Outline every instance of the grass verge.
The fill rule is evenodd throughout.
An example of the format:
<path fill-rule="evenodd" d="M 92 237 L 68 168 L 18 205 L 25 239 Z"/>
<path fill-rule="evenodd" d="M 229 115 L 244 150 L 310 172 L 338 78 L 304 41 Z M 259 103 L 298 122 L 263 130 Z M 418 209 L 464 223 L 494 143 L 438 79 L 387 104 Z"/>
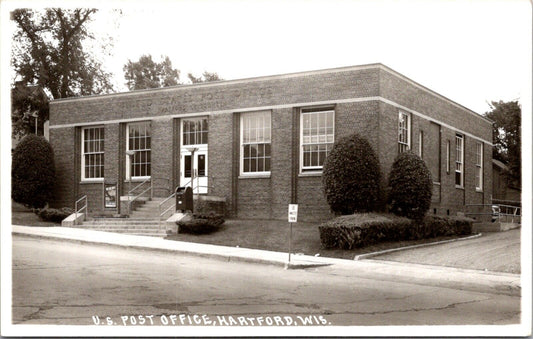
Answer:
<path fill-rule="evenodd" d="M 12 202 L 12 225 L 30 226 L 47 227 L 59 226 L 62 224 L 47 221 L 43 221 L 34 213 L 29 209 L 22 205 L 18 203 Z"/>
<path fill-rule="evenodd" d="M 283 252 L 289 252 L 289 240 L 290 228 L 288 222 L 272 220 L 227 220 L 219 231 L 209 234 L 198 235 L 186 234 L 178 234 L 167 237 L 167 239 L 180 241 L 256 249 Z M 356 255 L 389 249 L 456 238 L 456 236 L 442 237 L 427 239 L 408 241 L 386 242 L 376 244 L 362 248 L 357 248 L 352 250 L 330 249 L 322 249 L 318 227 L 319 223 L 298 222 L 293 224 L 292 235 L 292 252 L 310 255 L 317 255 L 345 259 L 353 259 Z"/>

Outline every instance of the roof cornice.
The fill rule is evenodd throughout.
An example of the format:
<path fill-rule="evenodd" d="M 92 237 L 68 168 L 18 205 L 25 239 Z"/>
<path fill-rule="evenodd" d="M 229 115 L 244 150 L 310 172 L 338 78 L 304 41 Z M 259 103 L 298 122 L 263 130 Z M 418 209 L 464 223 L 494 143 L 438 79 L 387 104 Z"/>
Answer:
<path fill-rule="evenodd" d="M 147 89 L 124 92 L 78 97 L 71 97 L 52 100 L 49 104 L 58 104 L 67 102 L 92 100 L 101 98 L 120 97 L 125 97 L 148 93 L 156 92 L 165 93 L 191 89 L 194 88 L 226 86 L 237 84 L 247 83 L 259 81 L 285 79 L 325 74 L 372 69 L 379 69 L 387 72 L 434 96 L 439 98 L 483 120 L 488 123 L 493 124 L 493 121 L 438 93 L 416 82 L 402 74 L 381 63 L 374 63 L 372 64 L 358 65 L 307 71 L 247 78 L 231 80 L 224 80 L 192 84 L 186 84 L 162 88 Z"/>

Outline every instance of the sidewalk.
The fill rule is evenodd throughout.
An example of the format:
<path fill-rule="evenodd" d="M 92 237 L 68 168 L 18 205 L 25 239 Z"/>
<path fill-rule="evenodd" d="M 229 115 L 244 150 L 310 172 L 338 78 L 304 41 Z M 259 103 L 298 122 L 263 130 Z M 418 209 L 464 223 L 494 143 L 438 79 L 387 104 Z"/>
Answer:
<path fill-rule="evenodd" d="M 372 260 L 363 260 L 359 261 L 301 255 L 292 255 L 288 266 L 288 253 L 260 250 L 165 240 L 161 238 L 114 233 L 63 227 L 33 227 L 12 225 L 12 234 L 33 237 L 104 245 L 198 256 L 225 261 L 235 261 L 275 265 L 292 269 L 303 268 L 313 268 L 321 272 L 356 276 L 365 278 L 445 287 L 483 292 L 520 296 L 520 275 L 505 273 L 452 268 L 436 266 Z"/>

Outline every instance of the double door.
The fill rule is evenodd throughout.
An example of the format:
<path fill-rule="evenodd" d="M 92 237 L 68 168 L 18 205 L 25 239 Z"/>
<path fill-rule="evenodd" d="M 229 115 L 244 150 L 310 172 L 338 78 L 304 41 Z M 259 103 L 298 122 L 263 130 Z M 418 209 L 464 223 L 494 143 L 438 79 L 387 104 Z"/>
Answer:
<path fill-rule="evenodd" d="M 193 188 L 193 193 L 208 194 L 208 134 L 207 117 L 199 118 L 185 118 L 181 120 L 180 161 L 180 186 L 187 186 Z"/>

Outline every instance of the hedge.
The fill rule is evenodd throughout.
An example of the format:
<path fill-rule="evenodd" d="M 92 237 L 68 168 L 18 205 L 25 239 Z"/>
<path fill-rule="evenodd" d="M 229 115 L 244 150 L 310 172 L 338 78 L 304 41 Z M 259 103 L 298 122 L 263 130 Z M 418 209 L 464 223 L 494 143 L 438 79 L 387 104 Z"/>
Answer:
<path fill-rule="evenodd" d="M 422 219 L 429 209 L 431 203 L 432 189 L 432 179 L 431 174 L 424 161 L 417 155 L 409 151 L 399 154 L 393 163 L 389 178 L 389 201 L 391 205 L 391 210 L 394 214 L 412 219 Z"/>
<path fill-rule="evenodd" d="M 39 218 L 44 221 L 49 221 L 57 223 L 62 223 L 60 222 L 71 214 L 74 213 L 74 209 L 63 207 L 65 208 L 60 209 L 46 208 L 42 209 L 38 209 L 34 212 L 39 216 Z"/>
<path fill-rule="evenodd" d="M 53 150 L 48 141 L 43 137 L 31 134 L 23 138 L 18 144 L 14 150 L 12 156 L 12 164 L 11 175 L 12 177 L 11 196 L 14 201 L 31 208 L 42 208 L 53 198 L 52 194 L 55 182 L 55 167 Z"/>
<path fill-rule="evenodd" d="M 415 240 L 442 236 L 465 235 L 472 233 L 472 228 L 473 220 L 469 218 L 459 217 L 427 216 L 420 221 L 413 220 L 389 214 L 364 213 L 338 217 L 319 226 L 320 239 L 323 248 L 330 248 L 351 249 L 370 245 L 381 242 L 390 241 Z"/>
<path fill-rule="evenodd" d="M 177 221 L 178 229 L 178 233 L 201 234 L 211 233 L 219 230 L 225 221 L 222 215 L 218 214 L 211 213 L 207 214 L 200 214 L 194 213 L 192 219 L 187 219 L 184 221 Z"/>
<path fill-rule="evenodd" d="M 380 195 L 381 173 L 379 161 L 377 156 L 369 142 L 365 138 L 354 133 L 353 135 L 341 138 L 334 144 L 325 161 L 323 167 L 322 182 L 324 194 L 329 205 L 332 211 L 339 214 L 351 214 L 355 212 L 369 212 L 378 210 L 380 207 Z"/>

